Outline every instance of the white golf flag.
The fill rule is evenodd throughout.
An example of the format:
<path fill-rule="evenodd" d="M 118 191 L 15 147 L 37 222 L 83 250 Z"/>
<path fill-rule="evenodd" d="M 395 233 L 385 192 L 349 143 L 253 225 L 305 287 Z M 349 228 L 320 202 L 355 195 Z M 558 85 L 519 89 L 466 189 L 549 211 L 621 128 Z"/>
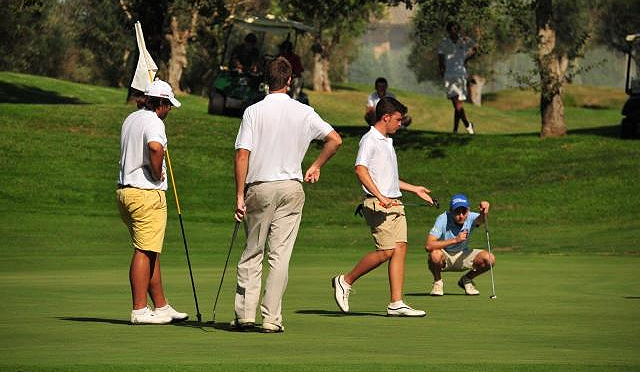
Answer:
<path fill-rule="evenodd" d="M 144 92 L 148 84 L 153 81 L 158 68 L 147 50 L 143 36 L 140 22 L 138 20 L 135 24 L 136 38 L 139 52 L 139 56 L 135 74 L 131 83 L 131 87 Z"/>

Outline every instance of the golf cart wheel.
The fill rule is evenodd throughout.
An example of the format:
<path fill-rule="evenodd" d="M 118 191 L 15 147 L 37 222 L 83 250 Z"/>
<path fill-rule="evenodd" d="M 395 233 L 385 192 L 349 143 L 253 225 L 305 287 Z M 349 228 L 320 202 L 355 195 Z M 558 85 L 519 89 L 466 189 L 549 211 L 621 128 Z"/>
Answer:
<path fill-rule="evenodd" d="M 215 88 L 211 93 L 209 101 L 208 110 L 209 114 L 221 115 L 224 113 L 225 97 L 218 92 Z"/>
<path fill-rule="evenodd" d="M 636 137 L 636 135 L 638 123 L 634 123 L 633 119 L 626 117 L 628 118 L 623 118 L 622 122 L 621 123 L 621 138 L 626 139 L 630 139 Z"/>

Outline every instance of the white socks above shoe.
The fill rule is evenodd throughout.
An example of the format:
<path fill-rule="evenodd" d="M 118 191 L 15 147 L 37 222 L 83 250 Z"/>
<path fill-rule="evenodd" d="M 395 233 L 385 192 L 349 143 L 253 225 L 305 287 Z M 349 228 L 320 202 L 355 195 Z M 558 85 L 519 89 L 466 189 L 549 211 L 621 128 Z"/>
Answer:
<path fill-rule="evenodd" d="M 149 311 L 149 308 L 145 306 L 146 307 L 144 307 L 140 309 L 136 309 L 132 310 L 132 313 L 136 315 L 140 315 L 144 314 Z"/>

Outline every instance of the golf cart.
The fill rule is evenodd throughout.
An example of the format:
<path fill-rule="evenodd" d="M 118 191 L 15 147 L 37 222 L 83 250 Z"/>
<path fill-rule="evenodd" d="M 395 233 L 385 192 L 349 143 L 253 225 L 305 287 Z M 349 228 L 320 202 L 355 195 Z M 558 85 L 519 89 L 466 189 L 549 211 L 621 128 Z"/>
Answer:
<path fill-rule="evenodd" d="M 295 46 L 298 36 L 306 32 L 311 32 L 312 28 L 301 23 L 268 15 L 264 18 L 254 17 L 238 18 L 233 16 L 230 28 L 227 32 L 220 66 L 211 88 L 208 109 L 208 114 L 232 114 L 241 115 L 246 107 L 264 98 L 269 91 L 264 72 L 267 64 L 275 58 L 277 53 L 270 54 L 269 52 L 277 52 L 279 46 L 284 40 Z M 238 47 L 229 50 L 229 45 L 234 45 L 242 47 L 243 40 L 246 45 L 250 45 L 251 50 L 244 52 L 244 58 L 251 61 L 251 66 L 243 66 L 234 55 Z M 308 98 L 301 88 L 297 90 L 294 98 L 303 103 L 308 104 Z M 263 52 L 260 57 L 259 50 Z"/>
<path fill-rule="evenodd" d="M 630 80 L 630 75 L 632 55 L 634 48 L 634 42 L 640 41 L 640 33 L 627 35 L 625 39 L 627 41 L 629 48 L 627 53 L 628 55 L 625 83 L 625 91 L 629 97 L 625 103 L 622 110 L 622 114 L 624 117 L 621 123 L 621 138 L 640 138 L 640 76 L 638 76 L 638 71 L 636 71 L 636 77 Z"/>

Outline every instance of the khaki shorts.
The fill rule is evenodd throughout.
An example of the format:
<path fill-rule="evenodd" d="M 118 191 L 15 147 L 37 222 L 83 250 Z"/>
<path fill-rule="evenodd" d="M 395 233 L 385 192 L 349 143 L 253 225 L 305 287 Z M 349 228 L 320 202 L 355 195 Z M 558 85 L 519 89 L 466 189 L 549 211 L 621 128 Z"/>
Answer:
<path fill-rule="evenodd" d="M 162 190 L 147 190 L 129 187 L 116 190 L 120 213 L 123 221 L 128 227 L 134 249 L 135 248 L 142 250 L 160 253 L 162 250 L 167 217 L 167 208 L 165 192 Z"/>
<path fill-rule="evenodd" d="M 459 76 L 461 77 L 455 77 L 444 80 L 444 85 L 447 93 L 447 97 L 451 99 L 451 98 L 458 97 L 459 100 L 462 101 L 466 100 L 467 94 L 467 82 L 465 77 Z"/>
<path fill-rule="evenodd" d="M 407 226 L 404 207 L 399 200 L 392 199 L 400 204 L 389 208 L 383 208 L 377 198 L 365 198 L 363 202 L 364 205 L 363 212 L 366 222 L 370 226 L 375 245 L 377 250 L 381 250 L 394 249 L 397 242 L 407 242 Z"/>
<path fill-rule="evenodd" d="M 445 249 L 441 250 L 445 258 L 445 266 L 441 271 L 463 271 L 473 268 L 473 262 L 476 257 L 482 250 L 478 249 L 474 249 L 470 251 L 462 251 L 452 254 L 447 253 Z"/>

